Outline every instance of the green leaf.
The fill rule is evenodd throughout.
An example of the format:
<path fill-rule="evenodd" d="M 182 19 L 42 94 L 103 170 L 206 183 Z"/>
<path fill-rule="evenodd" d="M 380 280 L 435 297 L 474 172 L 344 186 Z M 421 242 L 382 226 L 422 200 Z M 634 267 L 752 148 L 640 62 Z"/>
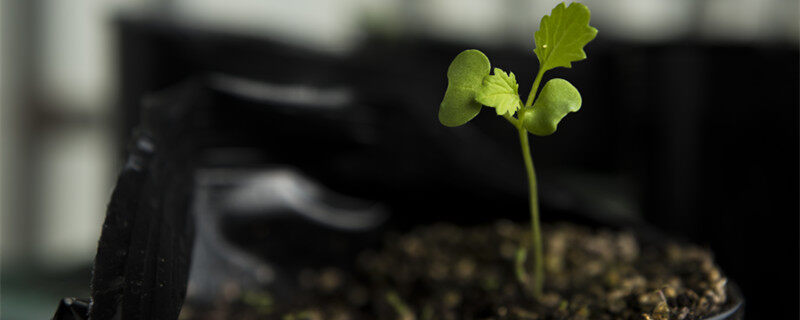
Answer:
<path fill-rule="evenodd" d="M 590 14 L 589 10 L 584 4 L 573 2 L 567 8 L 563 2 L 555 7 L 549 16 L 545 14 L 540 23 L 540 28 L 534 34 L 536 46 L 534 50 L 540 62 L 540 69 L 547 70 L 557 67 L 571 68 L 571 62 L 582 60 L 587 57 L 582 48 L 597 35 L 597 29 L 589 26 Z"/>
<path fill-rule="evenodd" d="M 455 57 L 453 61 L 450 65 L 447 72 L 448 86 L 439 110 L 439 120 L 444 126 L 453 127 L 462 125 L 469 121 L 477 115 L 481 108 L 481 104 L 475 101 L 475 96 L 485 76 L 489 75 L 490 71 L 490 63 L 487 57 L 481 52 L 477 50 L 465 50 Z"/>
<path fill-rule="evenodd" d="M 570 112 L 575 112 L 580 109 L 582 101 L 580 94 L 576 88 L 567 81 L 563 79 L 556 78 L 551 80 L 546 83 L 532 109 L 524 113 L 524 118 L 523 125 L 530 133 L 540 136 L 550 135 L 556 131 L 558 123 Z"/>
<path fill-rule="evenodd" d="M 494 68 L 494 74 L 484 78 L 483 83 L 476 95 L 476 100 L 480 103 L 487 106 L 495 108 L 498 115 L 507 114 L 511 116 L 521 107 L 522 103 L 519 97 L 518 90 L 519 85 L 517 84 L 514 73 L 507 74 L 502 70 L 498 68 Z"/>

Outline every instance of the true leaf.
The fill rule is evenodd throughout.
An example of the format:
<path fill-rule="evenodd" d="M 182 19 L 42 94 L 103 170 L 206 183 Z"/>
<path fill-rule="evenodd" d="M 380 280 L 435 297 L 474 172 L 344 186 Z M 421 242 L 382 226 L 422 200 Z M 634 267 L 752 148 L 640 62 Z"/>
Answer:
<path fill-rule="evenodd" d="M 465 50 L 455 57 L 448 69 L 447 75 L 448 81 L 448 86 L 443 101 L 441 102 L 438 116 L 441 123 L 446 126 L 453 127 L 462 125 L 469 121 L 477 115 L 481 108 L 481 104 L 475 100 L 476 92 L 480 87 L 485 76 L 490 73 L 490 63 L 487 57 L 481 52 L 477 50 Z"/>
<path fill-rule="evenodd" d="M 567 113 L 577 111 L 581 108 L 582 99 L 577 89 L 567 81 L 563 79 L 556 78 L 551 80 L 546 83 L 532 109 L 524 113 L 524 118 L 523 125 L 530 133 L 540 136 L 544 136 L 549 135 L 555 132 L 558 124 Z"/>
<path fill-rule="evenodd" d="M 597 29 L 589 26 L 590 14 L 589 10 L 584 4 L 573 2 L 567 8 L 563 2 L 553 9 L 550 15 L 546 15 L 542 18 L 539 29 L 534 35 L 536 46 L 534 50 L 540 62 L 540 69 L 544 71 L 557 67 L 571 68 L 571 62 L 582 60 L 587 57 L 582 48 L 597 35 Z"/>
<path fill-rule="evenodd" d="M 507 114 L 511 116 L 520 108 L 522 103 L 518 94 L 518 85 L 513 73 L 507 74 L 502 70 L 498 68 L 494 68 L 494 74 L 484 78 L 483 83 L 476 95 L 476 100 L 484 105 L 495 108 L 498 115 Z"/>

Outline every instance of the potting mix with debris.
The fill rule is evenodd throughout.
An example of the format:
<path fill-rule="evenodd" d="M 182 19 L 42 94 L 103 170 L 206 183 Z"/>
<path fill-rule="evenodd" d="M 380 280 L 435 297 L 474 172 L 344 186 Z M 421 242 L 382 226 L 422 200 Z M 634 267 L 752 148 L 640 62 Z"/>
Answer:
<path fill-rule="evenodd" d="M 519 269 L 518 252 L 529 236 L 525 226 L 501 220 L 492 226 L 464 227 L 442 224 L 417 228 L 408 234 L 387 234 L 382 250 L 361 252 L 354 271 L 331 268 L 306 269 L 299 272 L 297 282 L 302 288 L 302 296 L 292 301 L 278 301 L 279 292 L 262 291 L 240 292 L 212 306 L 184 306 L 181 318 L 186 319 L 422 319 L 702 319 L 724 310 L 730 303 L 726 296 L 726 279 L 714 263 L 711 252 L 698 247 L 670 242 L 643 244 L 630 233 L 591 229 L 567 224 L 544 227 L 546 279 L 543 296 L 537 300 L 530 295 L 529 285 Z"/>

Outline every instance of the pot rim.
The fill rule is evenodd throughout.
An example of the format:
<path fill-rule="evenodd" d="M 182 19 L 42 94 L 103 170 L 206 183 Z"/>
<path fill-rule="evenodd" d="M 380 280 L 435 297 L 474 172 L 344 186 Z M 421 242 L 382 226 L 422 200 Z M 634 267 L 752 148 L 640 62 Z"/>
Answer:
<path fill-rule="evenodd" d="M 705 318 L 705 320 L 719 320 L 736 319 L 731 317 L 738 314 L 743 311 L 744 303 L 744 299 L 740 289 L 736 284 L 729 280 L 728 279 L 727 288 L 727 293 L 729 297 L 737 302 L 733 304 L 726 310 L 724 310 L 718 314 L 708 318 Z"/>

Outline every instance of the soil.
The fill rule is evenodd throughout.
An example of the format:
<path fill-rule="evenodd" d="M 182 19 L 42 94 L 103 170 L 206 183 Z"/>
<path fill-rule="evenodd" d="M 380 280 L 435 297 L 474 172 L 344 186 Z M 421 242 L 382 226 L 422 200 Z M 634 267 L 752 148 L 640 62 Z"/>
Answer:
<path fill-rule="evenodd" d="M 277 301 L 278 294 L 267 291 L 238 293 L 223 304 L 204 308 L 186 304 L 181 315 L 182 319 L 226 318 L 231 319 L 394 319 L 408 320 L 449 319 L 680 319 L 703 319 L 724 310 L 731 303 L 726 296 L 726 279 L 714 262 L 710 251 L 699 247 L 671 242 L 642 244 L 631 233 L 592 229 L 565 224 L 544 227 L 546 281 L 544 294 L 539 300 L 533 299 L 526 278 L 532 261 L 518 260 L 518 254 L 526 251 L 521 245 L 529 242 L 528 226 L 501 220 L 491 226 L 463 227 L 441 224 L 416 228 L 406 235 L 388 234 L 381 250 L 361 252 L 353 272 L 331 267 L 308 269 L 299 272 L 297 281 L 304 295 L 291 301 Z"/>

